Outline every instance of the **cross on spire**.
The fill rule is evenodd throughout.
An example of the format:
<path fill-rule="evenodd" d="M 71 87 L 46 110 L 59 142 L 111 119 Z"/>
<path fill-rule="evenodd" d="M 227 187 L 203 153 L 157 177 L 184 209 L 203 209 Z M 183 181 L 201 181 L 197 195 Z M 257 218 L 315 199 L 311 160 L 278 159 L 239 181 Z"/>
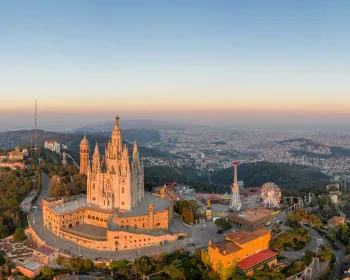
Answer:
<path fill-rule="evenodd" d="M 119 126 L 119 119 L 120 119 L 119 115 L 117 115 L 116 120 L 116 126 L 120 127 Z"/>

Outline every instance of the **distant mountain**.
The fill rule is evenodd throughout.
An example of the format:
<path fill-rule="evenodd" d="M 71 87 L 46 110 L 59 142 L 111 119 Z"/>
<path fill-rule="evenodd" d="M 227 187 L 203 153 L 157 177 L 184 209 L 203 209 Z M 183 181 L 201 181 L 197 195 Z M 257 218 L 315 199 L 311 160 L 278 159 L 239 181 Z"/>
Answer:
<path fill-rule="evenodd" d="M 261 162 L 257 162 L 253 163 L 246 163 L 238 165 L 238 179 L 244 181 L 245 186 L 261 186 L 267 182 L 274 182 L 282 188 L 309 188 L 318 185 L 324 184 L 328 182 L 330 178 L 326 175 L 318 170 L 308 167 L 297 165 L 291 165 L 283 163 Z M 215 184 L 223 185 L 230 185 L 233 181 L 233 167 L 213 173 L 211 177 L 212 182 Z"/>
<path fill-rule="evenodd" d="M 171 129 L 181 129 L 191 127 L 193 127 L 193 124 L 189 124 L 183 121 L 173 121 L 151 120 L 124 120 L 124 119 L 120 122 L 120 126 L 123 131 L 127 129 L 143 129 L 148 130 Z M 94 124 L 90 124 L 82 128 L 78 128 L 74 131 L 84 131 L 84 128 L 86 127 L 93 130 L 100 131 L 111 131 L 115 125 L 115 121 L 110 121 L 102 123 Z"/>

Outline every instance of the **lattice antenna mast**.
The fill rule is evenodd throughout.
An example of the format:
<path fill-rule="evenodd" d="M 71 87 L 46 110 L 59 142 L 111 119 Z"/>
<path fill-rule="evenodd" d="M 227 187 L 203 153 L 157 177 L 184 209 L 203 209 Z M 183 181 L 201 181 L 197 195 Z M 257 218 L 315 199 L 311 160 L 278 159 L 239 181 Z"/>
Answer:
<path fill-rule="evenodd" d="M 234 178 L 233 183 L 231 188 L 232 190 L 232 195 L 230 204 L 230 208 L 235 211 L 239 211 L 242 210 L 242 204 L 240 198 L 239 187 L 237 177 L 237 168 L 238 162 L 234 162 Z"/>
<path fill-rule="evenodd" d="M 37 124 L 37 98 L 35 101 L 35 123 L 34 138 L 34 145 L 35 155 L 37 155 L 38 143 L 38 139 Z"/>

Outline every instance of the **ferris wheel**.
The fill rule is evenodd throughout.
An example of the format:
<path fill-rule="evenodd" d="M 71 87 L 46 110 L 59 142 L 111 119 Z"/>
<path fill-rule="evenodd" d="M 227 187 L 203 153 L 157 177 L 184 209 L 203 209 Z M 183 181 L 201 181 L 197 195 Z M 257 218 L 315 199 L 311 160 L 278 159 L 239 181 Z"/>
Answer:
<path fill-rule="evenodd" d="M 280 189 L 277 184 L 270 182 L 268 182 L 263 185 L 261 189 L 261 195 L 263 202 L 264 206 L 268 208 L 275 208 L 279 207 L 280 202 L 281 198 L 281 193 Z"/>

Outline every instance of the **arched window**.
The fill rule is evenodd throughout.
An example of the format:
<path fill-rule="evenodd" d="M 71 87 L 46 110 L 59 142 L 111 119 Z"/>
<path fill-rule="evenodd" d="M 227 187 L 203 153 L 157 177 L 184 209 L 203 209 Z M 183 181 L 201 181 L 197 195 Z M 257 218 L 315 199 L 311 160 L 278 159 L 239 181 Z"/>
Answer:
<path fill-rule="evenodd" d="M 91 215 L 88 215 L 88 218 L 91 219 Z"/>
<path fill-rule="evenodd" d="M 97 199 L 94 197 L 91 199 L 94 201 Z"/>
<path fill-rule="evenodd" d="M 123 203 L 122 201 L 121 205 L 125 205 L 124 201 Z"/>
<path fill-rule="evenodd" d="M 156 226 L 160 226 L 160 223 L 157 223 Z"/>
<path fill-rule="evenodd" d="M 92 216 L 92 219 L 95 220 L 95 216 Z"/>
<path fill-rule="evenodd" d="M 122 187 L 122 192 L 124 195 L 124 187 Z"/>
<path fill-rule="evenodd" d="M 96 217 L 96 220 L 99 221 L 99 217 Z"/>

